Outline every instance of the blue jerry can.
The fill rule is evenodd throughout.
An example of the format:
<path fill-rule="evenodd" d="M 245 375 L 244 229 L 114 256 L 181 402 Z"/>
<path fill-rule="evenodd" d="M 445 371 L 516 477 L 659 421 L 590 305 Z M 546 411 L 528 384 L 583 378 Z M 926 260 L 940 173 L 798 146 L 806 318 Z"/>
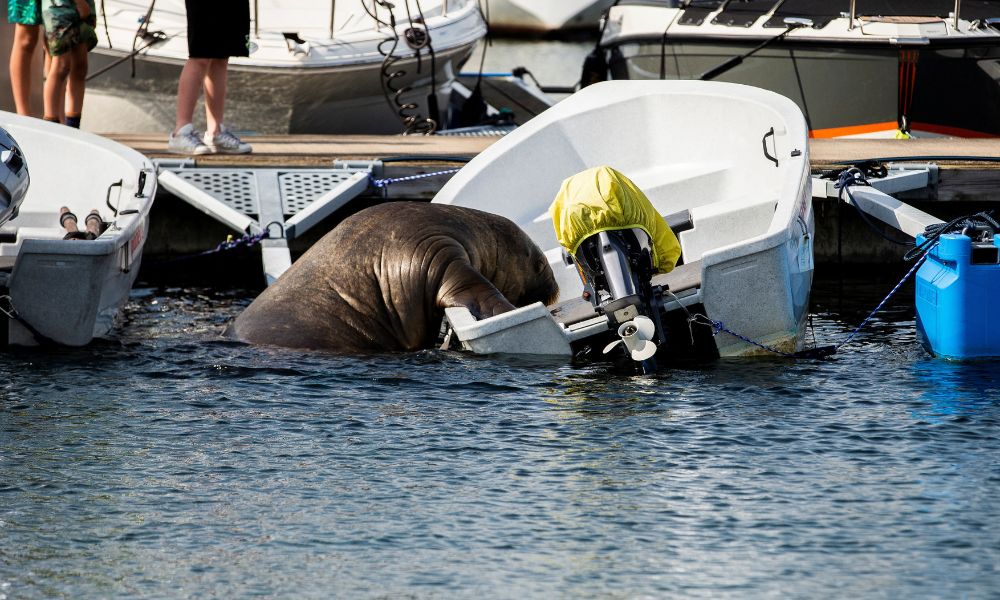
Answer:
<path fill-rule="evenodd" d="M 992 240 L 974 243 L 970 237 L 960 234 L 944 234 L 940 239 L 916 274 L 915 298 L 918 333 L 923 344 L 935 356 L 948 359 L 971 359 L 1000 357 L 1000 249 L 1000 235 L 994 235 Z M 925 241 L 924 236 L 917 236 L 917 245 Z"/>

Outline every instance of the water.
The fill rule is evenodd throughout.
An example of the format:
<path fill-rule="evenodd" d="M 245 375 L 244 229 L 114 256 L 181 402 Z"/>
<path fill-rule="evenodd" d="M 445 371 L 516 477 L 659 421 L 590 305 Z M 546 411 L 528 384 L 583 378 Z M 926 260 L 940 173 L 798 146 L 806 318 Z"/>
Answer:
<path fill-rule="evenodd" d="M 463 72 L 477 72 L 482 60 L 484 73 L 509 73 L 514 67 L 526 67 L 543 87 L 571 87 L 578 84 L 586 55 L 594 48 L 596 41 L 537 40 L 527 41 L 512 39 L 496 38 L 486 49 L 485 59 L 482 54 L 483 49 L 482 44 L 473 52 L 472 56 L 463 68 Z M 565 95 L 552 95 L 557 99 L 562 99 Z"/>
<path fill-rule="evenodd" d="M 852 347 L 828 361 L 728 360 L 647 377 L 617 375 L 600 366 L 571 366 L 559 361 L 490 360 L 446 352 L 347 357 L 243 346 L 218 339 L 223 324 L 250 301 L 246 292 L 139 288 L 133 294 L 119 339 L 81 350 L 7 352 L 0 370 L 0 598 L 138 597 L 687 598 L 987 598 L 1000 590 L 1000 504 L 995 493 L 1000 480 L 1000 375 L 995 363 L 950 363 L 930 358 L 915 340 L 913 314 L 905 297 L 881 314 Z M 882 297 L 893 281 L 818 281 L 813 301 L 815 333 L 820 343 L 842 339 Z"/>

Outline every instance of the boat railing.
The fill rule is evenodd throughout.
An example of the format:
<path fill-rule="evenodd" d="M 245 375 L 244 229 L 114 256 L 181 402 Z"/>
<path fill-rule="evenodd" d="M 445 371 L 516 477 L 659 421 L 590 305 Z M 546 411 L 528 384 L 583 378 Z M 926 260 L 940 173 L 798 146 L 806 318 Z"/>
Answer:
<path fill-rule="evenodd" d="M 955 0 L 955 5 L 953 13 L 953 24 L 955 29 L 957 30 L 959 26 L 961 7 L 961 0 Z M 850 5 L 850 13 L 848 29 L 853 30 L 855 26 L 856 12 L 856 0 L 851 0 Z"/>
<path fill-rule="evenodd" d="M 260 38 L 260 0 L 253 0 L 253 34 L 254 38 Z M 335 38 L 336 24 L 336 0 L 330 0 L 329 23 L 329 39 Z M 384 25 L 378 17 L 378 9 L 380 4 L 378 0 L 372 0 L 371 5 L 370 14 L 375 16 L 374 22 L 374 27 L 376 31 L 380 30 Z M 453 4 L 453 0 L 441 0 L 441 17 L 447 17 Z M 366 6 L 369 0 L 362 0 Z M 458 2 L 459 8 L 465 4 Z"/>
<path fill-rule="evenodd" d="M 335 29 L 335 22 L 336 0 L 331 0 L 330 16 L 329 23 L 329 38 L 333 40 Z M 254 0 L 254 37 L 259 39 L 259 0 Z"/>

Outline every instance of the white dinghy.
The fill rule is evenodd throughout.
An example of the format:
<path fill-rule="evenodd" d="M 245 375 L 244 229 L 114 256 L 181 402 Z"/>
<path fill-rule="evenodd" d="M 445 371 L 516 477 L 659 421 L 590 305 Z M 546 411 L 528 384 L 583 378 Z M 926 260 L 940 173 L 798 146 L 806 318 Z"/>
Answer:
<path fill-rule="evenodd" d="M 148 230 L 149 213 L 157 188 L 155 167 L 143 155 L 105 138 L 41 120 L 0 112 L 0 126 L 16 140 L 30 175 L 30 185 L 17 217 L 0 227 L 0 287 L 5 288 L 0 305 L 0 345 L 29 345 L 54 344 L 80 346 L 111 332 L 137 275 Z M 96 239 L 64 239 L 68 231 L 60 224 L 60 209 L 64 206 L 78 217 L 79 229 L 84 230 L 87 216 L 96 208 L 103 223 Z"/>
<path fill-rule="evenodd" d="M 681 263 L 672 272 L 652 278 L 653 287 L 662 286 L 662 299 L 654 317 L 663 319 L 662 350 L 682 356 L 699 350 L 713 356 L 743 356 L 766 352 L 758 343 L 783 352 L 794 352 L 801 347 L 813 272 L 812 241 L 814 230 L 808 163 L 807 128 L 802 113 L 792 101 L 771 91 L 735 84 L 687 81 L 611 81 L 587 87 L 525 124 L 484 151 L 457 173 L 432 201 L 467 206 L 503 215 L 518 224 L 546 252 L 560 287 L 560 305 L 545 308 L 539 304 L 477 322 L 464 309 L 448 308 L 446 315 L 463 347 L 480 353 L 577 354 L 584 343 L 600 349 L 609 334 L 615 340 L 623 316 L 580 299 L 585 289 L 575 265 L 568 262 L 555 234 L 549 208 L 564 179 L 590 168 L 607 164 L 632 179 L 675 232 L 682 248 Z"/>
<path fill-rule="evenodd" d="M 242 130 L 258 133 L 396 133 L 445 127 L 453 79 L 487 30 L 476 0 L 355 0 L 351 2 L 308 0 L 254 0 L 251 5 L 250 56 L 230 59 L 226 113 L 228 122 Z M 185 0 L 102 0 L 97 30 L 99 43 L 90 56 L 90 72 L 83 116 L 83 128 L 98 132 L 168 132 L 174 128 L 177 82 L 188 55 Z"/>

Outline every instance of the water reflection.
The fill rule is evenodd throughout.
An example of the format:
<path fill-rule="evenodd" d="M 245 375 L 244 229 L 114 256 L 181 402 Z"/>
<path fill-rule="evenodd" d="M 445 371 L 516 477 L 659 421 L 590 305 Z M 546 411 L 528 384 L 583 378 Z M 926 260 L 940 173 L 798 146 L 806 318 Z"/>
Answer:
<path fill-rule="evenodd" d="M 919 395 L 923 405 L 914 412 L 914 417 L 937 422 L 957 416 L 974 416 L 981 413 L 984 409 L 994 409 L 1000 406 L 1000 361 L 993 360 L 973 361 L 951 361 L 934 358 L 928 355 L 914 364 L 910 372 L 914 389 Z"/>

